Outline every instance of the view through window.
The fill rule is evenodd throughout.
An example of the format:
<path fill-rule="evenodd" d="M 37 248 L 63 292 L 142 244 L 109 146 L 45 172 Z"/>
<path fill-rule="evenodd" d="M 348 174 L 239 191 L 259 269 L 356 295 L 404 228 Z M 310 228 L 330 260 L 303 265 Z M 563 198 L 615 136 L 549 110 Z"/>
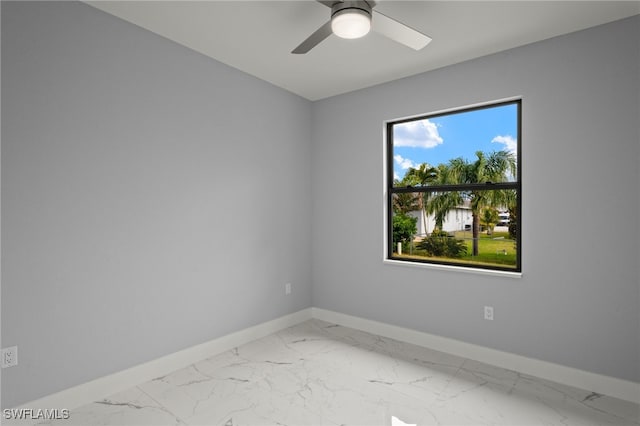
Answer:
<path fill-rule="evenodd" d="M 521 272 L 520 204 L 521 196 L 520 168 L 521 120 L 521 100 L 516 100 L 387 123 L 387 187 L 388 237 L 387 258 L 411 262 L 432 263 Z"/>

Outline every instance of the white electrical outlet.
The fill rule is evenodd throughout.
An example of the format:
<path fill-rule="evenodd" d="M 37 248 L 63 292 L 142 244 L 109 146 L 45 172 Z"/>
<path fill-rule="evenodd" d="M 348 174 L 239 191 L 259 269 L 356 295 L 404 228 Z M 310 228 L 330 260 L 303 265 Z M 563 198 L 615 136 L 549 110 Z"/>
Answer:
<path fill-rule="evenodd" d="M 18 364 L 18 353 L 17 346 L 13 346 L 1 350 L 1 367 L 4 368 L 15 366 Z"/>
<path fill-rule="evenodd" d="M 484 319 L 487 320 L 494 320 L 494 311 L 492 306 L 485 306 L 484 309 Z"/>
<path fill-rule="evenodd" d="M 292 288 L 291 283 L 286 283 L 285 286 L 285 295 L 287 295 L 291 294 Z"/>

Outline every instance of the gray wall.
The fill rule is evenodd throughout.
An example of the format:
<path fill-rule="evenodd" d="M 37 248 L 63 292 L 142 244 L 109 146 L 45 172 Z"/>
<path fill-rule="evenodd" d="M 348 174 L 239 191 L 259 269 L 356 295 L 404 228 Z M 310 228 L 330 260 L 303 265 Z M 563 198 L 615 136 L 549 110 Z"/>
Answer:
<path fill-rule="evenodd" d="M 19 345 L 19 366 L 2 371 L 2 407 L 10 407 L 310 306 L 311 302 L 310 277 L 310 102 L 81 3 L 2 3 L 2 346 Z M 284 296 L 284 283 L 293 282 L 292 296 Z"/>
<path fill-rule="evenodd" d="M 627 380 L 640 381 L 640 276 L 639 272 L 640 210 L 639 56 L 640 18 L 636 17 L 371 88 L 316 102 L 313 107 L 313 212 L 312 249 L 313 305 L 319 307 L 406 327 Z M 513 96 L 523 97 L 523 227 L 522 231 L 523 277 L 518 279 L 383 265 L 383 121 Z M 483 305 L 495 306 L 495 321 L 483 321 Z"/>

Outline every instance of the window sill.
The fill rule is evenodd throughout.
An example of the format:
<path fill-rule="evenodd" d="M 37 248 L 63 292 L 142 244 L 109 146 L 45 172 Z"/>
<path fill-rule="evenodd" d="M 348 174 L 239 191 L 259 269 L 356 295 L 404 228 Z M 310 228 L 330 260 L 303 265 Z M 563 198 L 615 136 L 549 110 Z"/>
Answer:
<path fill-rule="evenodd" d="M 444 271 L 451 271 L 475 274 L 487 275 L 514 278 L 522 278 L 522 272 L 516 272 L 493 270 L 468 267 L 463 267 L 451 265 L 431 264 L 387 259 L 383 259 L 383 263 L 389 265 L 405 267 L 415 267 L 425 269 L 432 269 Z"/>

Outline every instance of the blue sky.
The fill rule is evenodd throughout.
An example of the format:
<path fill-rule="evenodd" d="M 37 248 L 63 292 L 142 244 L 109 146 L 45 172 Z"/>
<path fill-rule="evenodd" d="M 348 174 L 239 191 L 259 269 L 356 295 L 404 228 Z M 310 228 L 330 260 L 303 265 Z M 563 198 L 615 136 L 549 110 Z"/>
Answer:
<path fill-rule="evenodd" d="M 451 158 L 462 157 L 472 162 L 476 159 L 475 152 L 479 150 L 489 152 L 507 150 L 516 154 L 517 148 L 517 104 L 509 104 L 501 106 L 457 113 L 394 125 L 393 131 L 394 143 L 394 178 L 401 179 L 410 167 L 416 167 L 423 163 L 427 163 L 433 166 L 443 163 L 448 163 Z"/>

